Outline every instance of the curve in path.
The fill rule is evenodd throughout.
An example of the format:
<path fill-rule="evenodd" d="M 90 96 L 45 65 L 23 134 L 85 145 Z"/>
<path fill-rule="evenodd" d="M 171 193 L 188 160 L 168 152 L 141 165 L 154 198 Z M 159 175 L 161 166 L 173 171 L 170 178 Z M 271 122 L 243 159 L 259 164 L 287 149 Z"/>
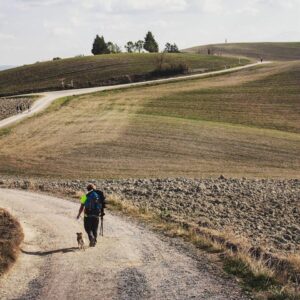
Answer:
<path fill-rule="evenodd" d="M 0 279 L 0 299 L 116 299 L 165 299 L 241 299 L 246 299 L 233 281 L 219 277 L 216 270 L 211 266 L 204 255 L 199 260 L 192 257 L 178 247 L 172 246 L 158 235 L 151 232 L 143 227 L 116 216 L 109 214 L 105 217 L 105 236 L 99 239 L 97 247 L 79 251 L 76 247 L 76 238 L 75 233 L 82 230 L 82 224 L 74 219 L 78 209 L 78 204 L 53 197 L 22 191 L 0 189 L 0 206 L 7 209 L 20 220 L 25 232 L 25 238 L 19 259 L 10 272 Z"/>
<path fill-rule="evenodd" d="M 97 87 L 90 88 L 66 90 L 50 92 L 38 93 L 42 96 L 36 101 L 35 101 L 30 111 L 20 114 L 9 117 L 0 121 L 0 128 L 6 127 L 11 125 L 27 117 L 31 116 L 36 113 L 40 112 L 46 108 L 54 101 L 59 98 L 67 96 L 78 95 L 108 90 L 128 88 L 128 87 L 143 86 L 151 84 L 164 83 L 181 80 L 186 80 L 196 78 L 206 77 L 208 76 L 228 73 L 248 68 L 263 64 L 258 62 L 243 66 L 205 73 L 174 77 L 170 78 L 149 81 L 118 85 Z M 264 64 L 271 63 L 266 61 L 262 63 Z M 36 94 L 30 94 L 33 95 L 38 95 Z"/>

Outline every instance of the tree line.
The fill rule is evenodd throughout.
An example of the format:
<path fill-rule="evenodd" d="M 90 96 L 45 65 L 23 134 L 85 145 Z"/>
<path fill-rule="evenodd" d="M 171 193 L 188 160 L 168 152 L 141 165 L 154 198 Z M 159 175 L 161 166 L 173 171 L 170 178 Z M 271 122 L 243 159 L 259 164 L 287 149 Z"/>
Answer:
<path fill-rule="evenodd" d="M 158 44 L 155 39 L 153 34 L 149 31 L 145 36 L 144 40 L 139 40 L 135 42 L 129 40 L 124 47 L 128 53 L 132 53 L 136 52 L 140 53 L 144 50 L 151 53 L 159 52 L 159 48 Z M 121 47 L 117 44 L 112 42 L 107 42 L 106 44 L 104 37 L 97 35 L 93 42 L 92 53 L 95 55 L 104 54 L 117 53 L 121 53 L 122 51 Z M 174 53 L 178 53 L 180 52 L 176 44 L 166 43 L 165 48 L 163 52 Z"/>

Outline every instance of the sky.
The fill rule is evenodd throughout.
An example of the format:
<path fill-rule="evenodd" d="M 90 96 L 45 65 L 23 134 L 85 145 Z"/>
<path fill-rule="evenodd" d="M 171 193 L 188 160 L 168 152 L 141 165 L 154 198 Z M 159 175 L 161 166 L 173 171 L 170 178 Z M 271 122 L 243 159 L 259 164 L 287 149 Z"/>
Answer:
<path fill-rule="evenodd" d="M 193 46 L 214 43 L 223 43 L 226 39 L 230 42 L 292 41 L 300 41 L 300 0 L 0 0 L 0 65 L 22 65 L 50 59 L 54 57 L 70 57 L 78 55 L 91 55 L 91 47 L 96 34 L 103 35 L 106 41 L 112 41 L 122 46 L 128 41 L 136 41 L 144 38 L 147 31 L 151 30 L 162 49 L 166 42 L 175 42 L 182 49 Z"/>

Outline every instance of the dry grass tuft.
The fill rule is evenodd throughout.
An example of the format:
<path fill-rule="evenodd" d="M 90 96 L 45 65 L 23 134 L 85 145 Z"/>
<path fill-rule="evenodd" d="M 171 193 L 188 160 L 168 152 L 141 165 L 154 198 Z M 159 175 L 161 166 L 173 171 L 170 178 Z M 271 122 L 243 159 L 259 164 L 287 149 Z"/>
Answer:
<path fill-rule="evenodd" d="M 24 237 L 23 232 L 21 226 L 17 220 L 13 217 L 5 210 L 0 208 L 0 276 L 4 274 L 11 266 L 16 260 L 19 252 L 19 247 Z"/>
<path fill-rule="evenodd" d="M 294 254 L 289 254 L 287 258 L 288 261 L 294 266 L 295 270 L 296 271 L 300 273 L 300 254 L 298 253 L 292 253 Z"/>

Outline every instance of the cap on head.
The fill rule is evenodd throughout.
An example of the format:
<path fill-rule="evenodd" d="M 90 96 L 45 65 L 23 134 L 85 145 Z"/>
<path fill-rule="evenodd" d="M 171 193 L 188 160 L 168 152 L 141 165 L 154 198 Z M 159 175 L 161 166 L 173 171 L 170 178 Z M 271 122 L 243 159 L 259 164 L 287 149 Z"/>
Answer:
<path fill-rule="evenodd" d="M 96 186 L 93 184 L 88 184 L 87 186 L 87 190 L 90 191 L 96 189 Z"/>

